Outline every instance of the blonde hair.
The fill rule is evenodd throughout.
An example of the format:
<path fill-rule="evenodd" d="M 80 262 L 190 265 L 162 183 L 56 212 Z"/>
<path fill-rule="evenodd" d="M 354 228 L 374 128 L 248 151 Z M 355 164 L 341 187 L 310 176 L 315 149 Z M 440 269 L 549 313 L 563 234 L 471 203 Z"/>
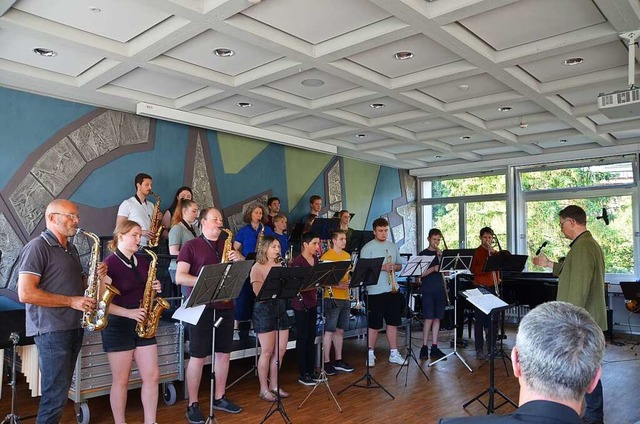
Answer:
<path fill-rule="evenodd" d="M 122 235 L 128 234 L 130 231 L 136 227 L 141 228 L 141 227 L 136 221 L 126 220 L 118 225 L 115 229 L 113 233 L 113 239 L 109 241 L 108 246 L 109 251 L 114 251 L 117 249 L 118 241 L 118 237 Z"/>
<path fill-rule="evenodd" d="M 268 249 L 274 241 L 280 243 L 276 237 L 269 235 L 263 237 L 261 244 L 258 246 L 256 254 L 256 262 L 262 264 L 266 264 L 270 261 L 267 256 L 267 251 Z"/>
<path fill-rule="evenodd" d="M 182 211 L 189 208 L 193 205 L 197 205 L 195 201 L 187 199 L 179 199 L 175 210 L 173 213 L 170 226 L 172 227 L 176 225 L 182 221 L 183 217 Z"/>

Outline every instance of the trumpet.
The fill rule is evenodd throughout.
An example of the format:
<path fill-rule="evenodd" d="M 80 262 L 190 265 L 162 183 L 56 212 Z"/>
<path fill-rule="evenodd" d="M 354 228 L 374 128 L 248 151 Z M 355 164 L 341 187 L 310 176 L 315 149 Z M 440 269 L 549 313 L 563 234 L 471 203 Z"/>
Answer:
<path fill-rule="evenodd" d="M 392 270 L 388 271 L 388 282 L 391 287 L 391 293 L 397 293 L 398 291 L 398 287 L 395 274 L 395 272 L 392 268 Z M 392 264 L 393 266 L 393 259 L 388 250 L 387 251 L 387 264 Z"/>

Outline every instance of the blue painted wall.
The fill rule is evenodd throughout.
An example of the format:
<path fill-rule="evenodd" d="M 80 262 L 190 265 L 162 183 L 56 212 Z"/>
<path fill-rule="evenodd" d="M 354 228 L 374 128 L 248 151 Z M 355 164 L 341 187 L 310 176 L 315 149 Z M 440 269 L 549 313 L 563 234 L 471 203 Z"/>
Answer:
<path fill-rule="evenodd" d="M 378 177 L 367 221 L 366 229 L 371 229 L 373 221 L 382 215 L 388 214 L 391 210 L 392 200 L 402 196 L 400 178 L 399 174 L 397 169 L 386 167 L 381 167 Z"/>

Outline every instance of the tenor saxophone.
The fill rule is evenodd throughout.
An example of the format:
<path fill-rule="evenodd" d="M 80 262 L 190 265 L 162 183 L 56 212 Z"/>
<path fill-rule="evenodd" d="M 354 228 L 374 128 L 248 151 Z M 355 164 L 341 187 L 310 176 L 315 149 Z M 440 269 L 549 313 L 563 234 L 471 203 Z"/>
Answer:
<path fill-rule="evenodd" d="M 158 246 L 161 234 L 164 228 L 160 221 L 158 217 L 160 210 L 160 205 L 161 199 L 157 194 L 152 191 L 150 194 L 154 196 L 156 199 L 152 216 L 151 217 L 151 225 L 149 229 L 148 246 L 154 248 Z"/>
<path fill-rule="evenodd" d="M 92 311 L 87 311 L 83 312 L 81 326 L 89 331 L 101 331 L 108 325 L 108 308 L 114 296 L 120 295 L 120 291 L 116 288 L 110 285 L 106 285 L 106 290 L 100 297 L 100 280 L 97 274 L 97 267 L 101 250 L 99 237 L 96 234 L 77 228 L 77 234 L 82 234 L 91 239 L 93 242 L 90 259 L 90 267 L 87 282 L 87 287 L 83 296 L 96 300 L 96 309 Z"/>
<path fill-rule="evenodd" d="M 226 262 L 230 262 L 229 255 L 232 252 L 233 248 L 232 246 L 233 234 L 230 230 L 225 228 L 221 228 L 221 231 L 227 233 L 227 237 L 224 242 L 223 252 L 222 253 L 220 262 L 222 263 Z"/>
<path fill-rule="evenodd" d="M 156 332 L 162 312 L 170 307 L 169 303 L 162 297 L 156 297 L 156 291 L 152 288 L 153 282 L 156 278 L 157 264 L 157 255 L 152 251 L 148 249 L 143 249 L 150 255 L 152 259 L 149 269 L 143 297 L 141 301 L 141 306 L 146 312 L 145 319 L 136 324 L 136 332 L 139 337 L 144 338 L 153 338 Z"/>
<path fill-rule="evenodd" d="M 394 270 L 390 270 L 389 272 L 388 270 L 388 283 L 390 284 L 391 288 L 391 293 L 397 293 L 398 291 L 398 287 Z M 393 259 L 388 250 L 387 251 L 387 263 L 389 264 L 393 264 Z"/>

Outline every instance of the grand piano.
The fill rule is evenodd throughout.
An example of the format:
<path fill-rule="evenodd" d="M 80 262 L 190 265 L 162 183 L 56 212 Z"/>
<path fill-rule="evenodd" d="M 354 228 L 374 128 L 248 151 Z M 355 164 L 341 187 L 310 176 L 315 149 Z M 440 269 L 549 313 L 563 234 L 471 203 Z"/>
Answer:
<path fill-rule="evenodd" d="M 528 306 L 532 309 L 539 304 L 554 300 L 556 299 L 558 284 L 558 278 L 549 273 L 539 272 L 508 272 L 504 271 L 502 275 L 501 290 L 502 298 L 505 302 L 519 306 Z"/>

